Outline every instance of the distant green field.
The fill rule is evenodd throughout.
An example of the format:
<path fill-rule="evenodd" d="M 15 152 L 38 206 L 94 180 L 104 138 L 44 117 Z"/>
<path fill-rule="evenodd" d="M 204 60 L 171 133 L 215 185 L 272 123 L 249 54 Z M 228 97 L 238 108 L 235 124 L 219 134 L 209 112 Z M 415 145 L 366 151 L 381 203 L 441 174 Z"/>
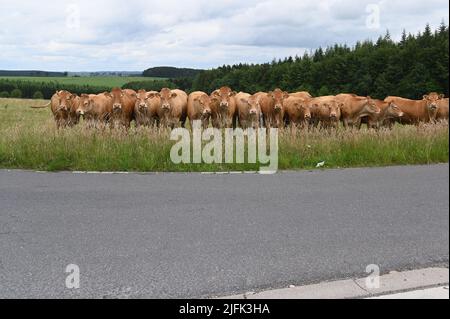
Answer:
<path fill-rule="evenodd" d="M 119 87 L 129 82 L 138 81 L 143 81 L 164 80 L 164 78 L 138 77 L 131 77 L 109 76 L 103 77 L 0 77 L 0 79 L 19 80 L 25 81 L 44 82 L 55 82 L 61 84 L 87 85 L 92 86 L 96 86 Z"/>

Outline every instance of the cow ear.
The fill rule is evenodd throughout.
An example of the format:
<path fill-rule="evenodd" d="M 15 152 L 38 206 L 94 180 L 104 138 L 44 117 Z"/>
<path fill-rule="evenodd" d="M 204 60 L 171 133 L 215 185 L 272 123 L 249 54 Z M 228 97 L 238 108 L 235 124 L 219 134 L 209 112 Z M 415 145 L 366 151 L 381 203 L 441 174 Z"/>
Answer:
<path fill-rule="evenodd" d="M 247 104 L 249 101 L 244 98 L 241 98 L 240 100 L 243 104 Z"/>
<path fill-rule="evenodd" d="M 439 97 L 439 99 L 444 99 L 445 97 L 445 95 L 444 94 L 440 94 Z"/>
<path fill-rule="evenodd" d="M 112 97 L 111 93 L 109 92 L 105 92 L 104 95 L 110 98 Z"/>
<path fill-rule="evenodd" d="M 152 99 L 157 95 L 154 93 L 147 93 L 146 96 L 148 98 Z"/>
<path fill-rule="evenodd" d="M 428 95 L 424 95 L 423 98 L 423 100 L 428 100 Z"/>
<path fill-rule="evenodd" d="M 231 97 L 237 95 L 237 92 L 233 91 L 229 93 L 229 97 Z"/>
<path fill-rule="evenodd" d="M 176 98 L 177 97 L 177 93 L 173 92 L 172 91 L 171 96 L 172 98 Z"/>
<path fill-rule="evenodd" d="M 283 97 L 286 99 L 290 97 L 289 93 L 287 92 L 283 92 Z"/>
<path fill-rule="evenodd" d="M 217 97 L 219 96 L 219 92 L 216 90 L 212 92 L 211 96 L 216 97 Z"/>
<path fill-rule="evenodd" d="M 55 94 L 58 96 L 60 95 L 60 91 L 56 90 Z"/>

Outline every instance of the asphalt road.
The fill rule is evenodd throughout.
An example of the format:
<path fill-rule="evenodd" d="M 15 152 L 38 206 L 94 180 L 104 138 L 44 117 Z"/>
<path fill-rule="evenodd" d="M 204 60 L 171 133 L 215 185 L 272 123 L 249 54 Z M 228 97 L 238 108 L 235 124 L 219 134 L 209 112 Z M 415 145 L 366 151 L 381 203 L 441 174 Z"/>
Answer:
<path fill-rule="evenodd" d="M 449 165 L 424 166 L 281 173 L 273 176 L 251 175 L 151 174 L 110 175 L 0 171 L 0 298 L 25 297 L 167 298 L 216 296 L 354 277 L 365 276 L 366 265 L 378 264 L 383 272 L 448 264 L 449 242 Z M 66 268 L 70 263 L 80 266 L 80 289 L 70 290 L 65 288 Z"/>

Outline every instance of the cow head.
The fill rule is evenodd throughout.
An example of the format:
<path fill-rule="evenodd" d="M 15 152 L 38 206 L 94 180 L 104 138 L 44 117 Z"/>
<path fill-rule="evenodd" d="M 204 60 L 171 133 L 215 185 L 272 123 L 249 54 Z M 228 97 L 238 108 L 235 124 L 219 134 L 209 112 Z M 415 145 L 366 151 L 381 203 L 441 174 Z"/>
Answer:
<path fill-rule="evenodd" d="M 364 107 L 363 109 L 363 113 L 368 114 L 380 114 L 381 112 L 381 110 L 376 103 L 371 97 L 367 97 L 367 102 Z"/>
<path fill-rule="evenodd" d="M 58 106 L 57 111 L 60 111 L 65 112 L 69 111 L 73 102 L 76 97 L 76 95 L 74 95 L 67 91 L 63 90 L 61 91 L 56 91 L 56 93 L 55 94 L 58 100 Z"/>
<path fill-rule="evenodd" d="M 112 104 L 113 112 L 122 112 L 123 102 L 124 104 L 123 99 L 125 95 L 125 92 L 121 90 L 123 89 L 118 88 L 114 88 L 110 93 L 108 92 L 104 94 L 112 99 Z"/>
<path fill-rule="evenodd" d="M 149 106 L 149 104 L 150 94 L 148 93 L 144 90 L 140 90 L 136 95 L 136 101 L 135 105 L 137 110 L 144 113 L 148 110 Z"/>
<path fill-rule="evenodd" d="M 167 88 L 163 88 L 158 95 L 160 97 L 161 101 L 161 109 L 166 112 L 170 111 L 172 107 L 172 99 L 176 98 L 177 97 L 177 93 L 176 92 L 172 92 L 171 90 Z"/>
<path fill-rule="evenodd" d="M 311 114 L 311 110 L 309 105 L 303 100 L 301 101 L 295 102 L 294 104 L 297 109 L 303 116 L 304 120 L 308 121 L 308 122 L 310 121 L 312 117 Z"/>
<path fill-rule="evenodd" d="M 404 114 L 401 110 L 395 103 L 391 102 L 387 108 L 386 111 L 386 117 L 391 118 L 400 118 L 404 116 Z"/>
<path fill-rule="evenodd" d="M 202 109 L 202 118 L 207 119 L 210 117 L 212 112 L 211 107 L 211 97 L 206 94 L 202 94 L 202 95 L 196 98 L 195 101 L 198 102 Z"/>
<path fill-rule="evenodd" d="M 329 112 L 329 114 L 330 120 L 334 121 L 338 121 L 339 119 L 340 112 L 340 108 L 343 107 L 343 103 L 339 103 L 335 100 L 331 100 L 331 101 L 326 102 L 323 104 L 325 108 L 327 108 Z"/>
<path fill-rule="evenodd" d="M 232 91 L 231 88 L 224 86 L 226 87 L 222 87 L 218 90 L 214 91 L 211 95 L 212 100 L 215 102 L 219 104 L 219 108 L 222 110 L 228 110 L 230 103 L 231 98 L 236 95 L 236 92 Z"/>
<path fill-rule="evenodd" d="M 284 100 L 288 98 L 289 96 L 289 94 L 279 89 L 275 89 L 273 92 L 269 92 L 268 95 L 269 97 L 273 99 L 274 103 L 274 111 L 277 112 L 281 112 L 283 109 Z"/>
<path fill-rule="evenodd" d="M 93 106 L 93 102 L 91 98 L 86 94 L 82 94 L 80 97 L 78 104 L 77 110 L 76 111 L 77 115 L 84 116 L 91 111 Z"/>
<path fill-rule="evenodd" d="M 423 96 L 423 100 L 427 101 L 426 102 L 428 111 L 430 115 L 430 117 L 435 118 L 436 115 L 438 110 L 438 106 L 439 100 L 443 99 L 444 97 L 444 95 L 436 93 L 437 92 L 433 92 L 431 93 Z"/>
<path fill-rule="evenodd" d="M 247 110 L 248 114 L 251 118 L 257 118 L 259 114 L 260 106 L 258 97 L 254 95 L 253 95 L 248 98 L 249 99 L 241 98 L 241 102 L 245 105 L 247 106 Z"/>

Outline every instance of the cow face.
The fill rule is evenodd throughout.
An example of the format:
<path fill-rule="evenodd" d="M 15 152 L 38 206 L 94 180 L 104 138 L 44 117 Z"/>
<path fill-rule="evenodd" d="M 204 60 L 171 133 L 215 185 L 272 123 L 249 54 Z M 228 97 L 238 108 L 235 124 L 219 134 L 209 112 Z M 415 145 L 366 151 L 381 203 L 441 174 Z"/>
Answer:
<path fill-rule="evenodd" d="M 57 97 L 58 101 L 58 107 L 57 111 L 67 112 L 70 110 L 72 103 L 76 96 L 67 91 L 63 91 L 65 90 L 61 91 L 58 91 L 55 93 Z"/>
<path fill-rule="evenodd" d="M 209 119 L 209 116 L 210 118 L 212 112 L 211 107 L 211 100 L 210 96 L 204 94 L 195 99 L 195 100 L 201 107 L 202 111 L 202 115 L 201 115 L 203 119 Z"/>
<path fill-rule="evenodd" d="M 80 97 L 77 109 L 76 111 L 77 115 L 84 116 L 89 113 L 92 110 L 93 104 L 92 98 L 91 100 L 88 94 L 82 94 Z"/>
<path fill-rule="evenodd" d="M 149 102 L 150 96 L 145 90 L 141 90 L 137 93 L 136 97 L 136 101 L 135 105 L 137 109 L 141 112 L 145 113 L 149 108 Z"/>
<path fill-rule="evenodd" d="M 424 95 L 423 100 L 425 100 L 427 104 L 427 108 L 429 113 L 431 116 L 431 117 L 436 116 L 438 110 L 438 106 L 439 100 L 443 99 L 444 97 L 444 95 L 440 95 L 435 92 L 433 92 L 427 95 Z"/>
<path fill-rule="evenodd" d="M 363 112 L 367 114 L 380 114 L 381 110 L 377 105 L 375 101 L 369 97 L 367 99 L 367 103 L 365 104 Z"/>
<path fill-rule="evenodd" d="M 112 93 L 105 93 L 105 95 L 106 95 L 112 99 L 112 102 L 113 112 L 120 112 L 122 111 L 123 103 L 123 99 L 125 95 L 125 93 L 119 88 L 115 88 L 110 92 Z"/>
<path fill-rule="evenodd" d="M 259 99 L 255 96 L 251 96 L 246 100 L 247 99 L 243 99 L 240 101 L 246 103 L 247 107 L 248 115 L 255 118 L 257 117 L 259 112 L 258 111 L 260 108 Z"/>
<path fill-rule="evenodd" d="M 404 116 L 404 114 L 401 110 L 396 104 L 392 103 L 391 102 L 386 110 L 386 116 L 392 118 L 399 118 Z"/>
<path fill-rule="evenodd" d="M 176 98 L 177 97 L 177 93 L 173 92 L 169 89 L 164 87 L 158 95 L 161 99 L 161 107 L 163 111 L 170 111 L 172 107 L 172 102 L 171 104 L 172 99 Z"/>
<path fill-rule="evenodd" d="M 325 102 L 324 105 L 325 108 L 328 108 L 329 112 L 330 120 L 334 121 L 338 121 L 339 119 L 338 117 L 340 113 L 340 109 L 343 105 L 343 103 L 338 103 L 335 101 L 331 101 L 329 102 Z"/>
<path fill-rule="evenodd" d="M 268 96 L 273 99 L 274 103 L 274 111 L 277 112 L 281 112 L 283 109 L 284 99 L 287 99 L 289 96 L 289 94 L 279 89 L 274 90 L 276 91 L 270 92 L 269 91 Z"/>
<path fill-rule="evenodd" d="M 211 96 L 214 102 L 218 103 L 221 110 L 228 110 L 230 103 L 231 98 L 236 95 L 236 92 L 232 91 L 229 87 L 221 87 L 220 89 L 213 92 Z"/>
<path fill-rule="evenodd" d="M 306 121 L 310 121 L 312 117 L 311 114 L 311 110 L 308 104 L 303 101 L 304 102 L 296 102 L 295 105 L 297 109 L 303 116 Z"/>

